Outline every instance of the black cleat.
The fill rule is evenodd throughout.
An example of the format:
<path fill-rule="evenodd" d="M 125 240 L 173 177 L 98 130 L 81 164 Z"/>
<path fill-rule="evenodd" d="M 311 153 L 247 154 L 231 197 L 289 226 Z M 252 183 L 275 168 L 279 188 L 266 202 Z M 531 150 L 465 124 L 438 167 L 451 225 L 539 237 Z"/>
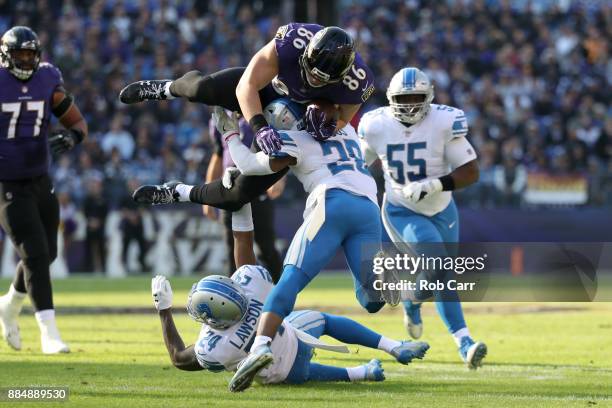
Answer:
<path fill-rule="evenodd" d="M 133 193 L 132 197 L 135 202 L 143 204 L 157 205 L 170 204 L 179 202 L 179 194 L 176 190 L 176 186 L 183 183 L 179 181 L 171 181 L 160 185 L 144 185 L 140 187 Z"/>
<path fill-rule="evenodd" d="M 173 81 L 171 80 L 166 79 L 162 80 L 149 80 L 139 81 L 129 84 L 120 91 L 119 97 L 121 102 L 125 104 L 131 104 L 141 102 L 147 100 L 165 100 L 173 97 L 171 95 L 167 95 L 165 91 L 166 84 Z"/>

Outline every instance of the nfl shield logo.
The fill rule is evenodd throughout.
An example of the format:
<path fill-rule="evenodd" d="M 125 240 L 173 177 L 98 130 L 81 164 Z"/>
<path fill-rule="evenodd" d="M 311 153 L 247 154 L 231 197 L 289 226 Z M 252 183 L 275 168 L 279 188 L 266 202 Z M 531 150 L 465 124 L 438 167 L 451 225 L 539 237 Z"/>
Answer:
<path fill-rule="evenodd" d="M 22 93 L 26 93 L 28 92 L 28 88 L 27 86 L 23 86 L 22 89 Z"/>

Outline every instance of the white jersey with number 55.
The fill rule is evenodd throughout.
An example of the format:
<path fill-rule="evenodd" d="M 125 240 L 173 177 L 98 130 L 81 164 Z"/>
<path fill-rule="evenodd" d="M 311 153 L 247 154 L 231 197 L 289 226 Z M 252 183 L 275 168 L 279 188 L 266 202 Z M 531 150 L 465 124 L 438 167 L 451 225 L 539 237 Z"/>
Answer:
<path fill-rule="evenodd" d="M 325 141 L 317 141 L 307 131 L 285 131 L 279 132 L 283 142 L 282 149 L 274 155 L 278 157 L 288 155 L 296 158 L 297 163 L 290 168 L 303 185 L 306 192 L 311 193 L 318 185 L 325 185 L 327 189 L 338 188 L 358 195 L 367 197 L 377 204 L 377 191 L 375 182 L 367 168 L 355 129 L 351 125 L 347 125 L 333 136 Z"/>
<path fill-rule="evenodd" d="M 395 206 L 402 206 L 427 216 L 433 216 L 446 208 L 451 201 L 451 191 L 444 191 L 426 196 L 416 204 L 412 204 L 403 197 L 402 190 L 408 183 L 421 180 L 437 178 L 448 174 L 453 170 L 475 159 L 476 153 L 466 138 L 468 127 L 465 115 L 462 110 L 443 105 L 431 104 L 431 109 L 421 121 L 409 127 L 396 120 L 388 106 L 368 112 L 362 117 L 359 126 L 359 134 L 366 161 L 369 165 L 377 158 L 381 159 L 384 175 L 387 200 Z"/>

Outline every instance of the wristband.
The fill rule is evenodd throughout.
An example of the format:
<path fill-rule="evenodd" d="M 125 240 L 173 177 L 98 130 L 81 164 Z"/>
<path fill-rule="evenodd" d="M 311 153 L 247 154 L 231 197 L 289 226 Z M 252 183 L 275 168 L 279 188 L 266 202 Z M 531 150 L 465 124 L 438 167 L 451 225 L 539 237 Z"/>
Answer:
<path fill-rule="evenodd" d="M 75 137 L 77 144 L 81 143 L 83 140 L 85 135 L 83 131 L 79 129 L 77 129 L 71 128 L 73 129 L 69 129 Z"/>
<path fill-rule="evenodd" d="M 263 114 L 258 114 L 254 116 L 249 120 L 249 124 L 255 133 L 256 132 L 260 130 L 260 129 L 269 125 Z"/>
<path fill-rule="evenodd" d="M 455 188 L 455 182 L 452 176 L 448 175 L 446 175 L 439 178 L 439 179 L 442 185 L 442 191 L 453 191 Z"/>

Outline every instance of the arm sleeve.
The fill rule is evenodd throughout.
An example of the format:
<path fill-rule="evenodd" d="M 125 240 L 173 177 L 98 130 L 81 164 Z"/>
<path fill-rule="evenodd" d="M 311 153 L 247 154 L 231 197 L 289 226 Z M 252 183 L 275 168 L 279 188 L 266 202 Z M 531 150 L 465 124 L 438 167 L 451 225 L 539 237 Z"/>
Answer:
<path fill-rule="evenodd" d="M 468 130 L 468 126 L 467 119 L 464 112 L 460 109 L 456 109 L 456 112 L 452 118 L 452 122 L 446 132 L 447 136 L 447 142 L 455 138 L 463 138 L 467 136 Z M 444 122 L 447 124 L 448 127 L 448 122 Z"/>
<path fill-rule="evenodd" d="M 301 161 L 301 152 L 294 136 L 286 132 L 279 132 L 282 141 L 282 145 L 281 150 L 272 154 L 271 156 L 276 158 L 290 156 L 296 158 L 296 165 L 299 165 Z"/>
<path fill-rule="evenodd" d="M 250 151 L 250 149 L 246 147 L 238 137 L 232 137 L 228 142 L 229 151 L 233 161 L 242 174 L 247 175 L 266 175 L 274 173 L 270 167 L 269 160 L 271 158 L 262 152 L 255 153 Z"/>
<path fill-rule="evenodd" d="M 446 144 L 444 153 L 446 162 L 450 165 L 453 170 L 477 158 L 477 156 L 473 147 L 465 137 L 455 137 Z"/>
<path fill-rule="evenodd" d="M 359 124 L 358 129 L 358 134 L 360 141 L 360 145 L 364 155 L 364 159 L 367 165 L 369 166 L 378 159 L 378 156 L 374 149 L 371 147 L 367 139 L 367 133 L 370 127 L 367 119 L 363 117 Z"/>

